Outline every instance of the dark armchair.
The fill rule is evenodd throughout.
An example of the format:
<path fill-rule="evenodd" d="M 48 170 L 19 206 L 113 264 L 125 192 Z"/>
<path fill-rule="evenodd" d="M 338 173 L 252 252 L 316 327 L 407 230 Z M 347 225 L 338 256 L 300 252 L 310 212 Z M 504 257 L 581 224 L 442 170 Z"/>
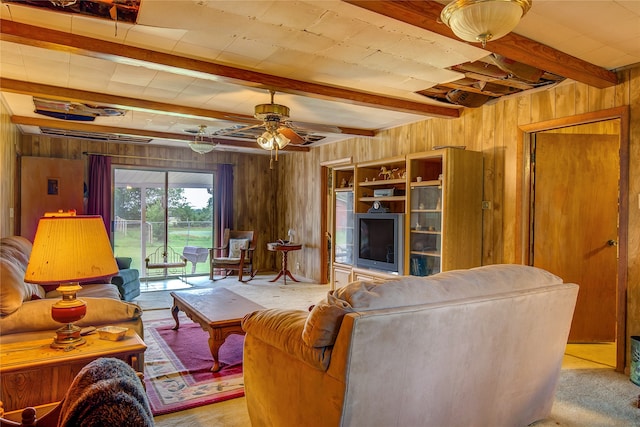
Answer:
<path fill-rule="evenodd" d="M 231 272 L 238 271 L 238 280 L 245 283 L 253 279 L 257 272 L 253 267 L 253 256 L 256 246 L 254 231 L 244 231 L 225 229 L 223 239 L 223 245 L 219 247 L 214 247 L 209 250 L 210 256 L 210 280 L 217 280 L 228 277 Z M 215 269 L 222 270 L 223 277 L 215 279 Z M 246 274 L 250 275 L 248 279 L 244 280 Z"/>
<path fill-rule="evenodd" d="M 117 286 L 122 300 L 127 301 L 131 301 L 140 295 L 140 288 L 139 269 L 131 268 L 132 258 L 128 257 L 116 257 L 116 261 L 119 271 L 116 275 L 111 277 L 111 283 Z"/>

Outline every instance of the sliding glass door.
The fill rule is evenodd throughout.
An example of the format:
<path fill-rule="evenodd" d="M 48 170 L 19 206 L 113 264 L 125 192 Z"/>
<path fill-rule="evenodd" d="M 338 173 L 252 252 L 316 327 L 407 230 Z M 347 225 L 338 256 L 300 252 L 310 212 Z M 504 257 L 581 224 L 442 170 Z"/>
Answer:
<path fill-rule="evenodd" d="M 159 269 L 151 272 L 145 271 L 145 258 L 155 253 L 174 252 L 185 255 L 189 261 L 187 267 L 187 274 L 208 274 L 209 268 L 204 255 L 213 244 L 213 174 L 176 171 L 163 171 L 116 168 L 114 172 L 114 195 L 113 199 L 114 215 L 114 252 L 116 256 L 132 257 L 134 268 L 138 268 L 142 277 L 150 276 L 163 278 L 177 274 L 177 271 Z"/>

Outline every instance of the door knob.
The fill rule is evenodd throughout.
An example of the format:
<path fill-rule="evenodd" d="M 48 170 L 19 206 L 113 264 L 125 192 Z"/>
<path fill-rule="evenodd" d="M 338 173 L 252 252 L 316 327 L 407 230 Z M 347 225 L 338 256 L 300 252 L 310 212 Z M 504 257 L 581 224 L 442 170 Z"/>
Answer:
<path fill-rule="evenodd" d="M 617 246 L 618 242 L 615 240 L 610 239 L 610 240 L 607 241 L 607 245 L 610 246 Z"/>

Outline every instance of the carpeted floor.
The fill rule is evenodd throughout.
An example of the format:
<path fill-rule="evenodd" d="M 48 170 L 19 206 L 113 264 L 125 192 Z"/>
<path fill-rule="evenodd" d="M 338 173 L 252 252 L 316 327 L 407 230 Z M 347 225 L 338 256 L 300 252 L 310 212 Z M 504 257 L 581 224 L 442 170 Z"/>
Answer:
<path fill-rule="evenodd" d="M 640 427 L 640 410 L 636 407 L 640 388 L 631 383 L 627 376 L 616 372 L 609 366 L 584 360 L 572 354 L 566 354 L 551 415 L 548 419 L 535 423 L 532 427 Z M 265 275 L 243 285 L 233 278 L 213 283 L 204 278 L 189 280 L 196 286 L 224 286 L 268 308 L 294 308 L 305 309 L 319 300 L 327 293 L 329 287 L 306 282 L 287 284 L 267 282 L 274 276 Z M 244 397 L 155 417 L 156 427 L 203 426 L 246 427 L 250 426 Z M 142 295 L 137 301 L 146 310 L 143 319 L 166 318 L 172 301 L 167 292 L 150 292 Z"/>

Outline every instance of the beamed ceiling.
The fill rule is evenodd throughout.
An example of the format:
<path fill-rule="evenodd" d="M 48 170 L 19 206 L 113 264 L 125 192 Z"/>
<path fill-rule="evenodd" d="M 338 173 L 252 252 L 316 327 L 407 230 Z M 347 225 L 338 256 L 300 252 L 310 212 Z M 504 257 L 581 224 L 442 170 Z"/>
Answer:
<path fill-rule="evenodd" d="M 206 125 L 207 136 L 220 144 L 218 149 L 260 152 L 254 139 L 262 130 L 253 115 L 255 105 L 269 103 L 271 91 L 275 91 L 275 103 L 288 106 L 291 111 L 287 125 L 300 136 L 286 150 L 305 151 L 314 146 L 355 136 L 372 136 L 380 130 L 434 117 L 457 118 L 467 110 L 528 90 L 544 90 L 572 79 L 601 89 L 617 83 L 616 70 L 640 63 L 640 1 L 593 1 L 577 2 L 534 0 L 532 8 L 512 34 L 482 46 L 459 41 L 438 18 L 445 1 L 269 1 L 155 0 L 103 1 L 2 1 L 0 29 L 0 90 L 14 122 L 25 133 L 62 135 L 139 144 L 186 146 L 200 125 Z M 68 120 L 69 113 L 83 113 L 85 120 Z"/>

